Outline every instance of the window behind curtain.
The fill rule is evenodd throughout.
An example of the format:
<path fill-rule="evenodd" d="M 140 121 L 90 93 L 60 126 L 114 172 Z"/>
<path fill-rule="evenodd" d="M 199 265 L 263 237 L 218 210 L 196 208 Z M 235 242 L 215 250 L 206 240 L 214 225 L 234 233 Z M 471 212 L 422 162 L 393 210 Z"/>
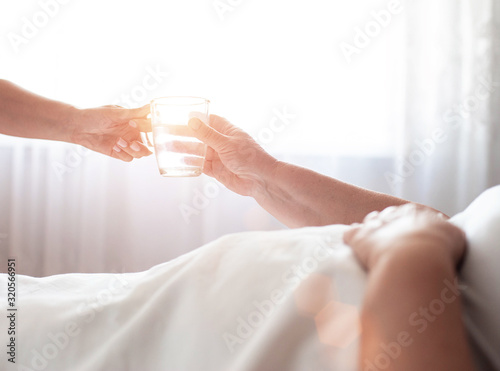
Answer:
<path fill-rule="evenodd" d="M 258 138 L 266 148 L 277 151 L 335 155 L 383 155 L 390 152 L 395 126 L 399 95 L 401 46 L 403 15 L 388 13 L 397 1 L 344 1 L 320 0 L 308 1 L 220 0 L 147 1 L 133 2 L 91 0 L 83 2 L 69 1 L 65 4 L 50 0 L 31 1 L 3 2 L 0 6 L 0 32 L 3 36 L 1 40 L 0 77 L 11 80 L 37 93 L 84 107 L 114 103 L 126 106 L 144 104 L 154 97 L 169 95 L 198 95 L 208 97 L 213 102 L 212 112 L 225 116 Z M 26 22 L 35 26 L 37 33 L 15 47 L 12 34 L 24 37 L 23 31 L 33 31 Z M 293 118 L 286 127 L 272 124 L 278 112 L 285 111 Z M 347 58 L 348 45 L 358 48 Z M 358 47 L 360 42 L 368 46 Z"/>

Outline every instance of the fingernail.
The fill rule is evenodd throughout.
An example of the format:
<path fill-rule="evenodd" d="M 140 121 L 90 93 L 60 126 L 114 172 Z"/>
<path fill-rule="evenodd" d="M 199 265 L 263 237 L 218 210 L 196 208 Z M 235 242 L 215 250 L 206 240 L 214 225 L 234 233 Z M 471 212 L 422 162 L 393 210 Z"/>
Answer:
<path fill-rule="evenodd" d="M 114 151 L 117 152 L 121 152 L 121 150 L 116 144 L 113 148 Z"/>
<path fill-rule="evenodd" d="M 131 120 L 130 122 L 129 120 L 129 125 L 134 128 L 138 127 L 137 126 L 137 123 L 135 121 Z"/>
<path fill-rule="evenodd" d="M 139 151 L 140 149 L 140 147 L 137 142 L 133 142 L 130 146 L 131 149 L 135 151 Z"/>
<path fill-rule="evenodd" d="M 125 148 L 127 147 L 127 143 L 124 139 L 120 138 L 117 143 L 120 147 Z"/>
<path fill-rule="evenodd" d="M 196 131 L 200 128 L 201 124 L 201 121 L 197 118 L 191 118 L 188 123 L 189 127 L 193 130 Z"/>

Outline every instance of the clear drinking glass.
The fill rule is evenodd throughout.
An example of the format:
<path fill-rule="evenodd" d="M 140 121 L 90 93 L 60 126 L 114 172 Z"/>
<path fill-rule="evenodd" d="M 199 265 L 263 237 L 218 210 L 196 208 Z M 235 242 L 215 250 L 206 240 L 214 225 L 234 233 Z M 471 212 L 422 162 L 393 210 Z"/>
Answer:
<path fill-rule="evenodd" d="M 140 134 L 141 140 L 144 145 L 152 152 L 154 153 L 153 134 L 152 132 L 142 132 L 141 130 Z"/>
<path fill-rule="evenodd" d="M 197 176 L 202 173 L 204 164 L 207 146 L 202 142 L 195 138 L 192 131 L 188 126 L 189 118 L 196 117 L 208 125 L 209 121 L 209 100 L 197 97 L 166 97 L 154 99 L 151 103 L 151 119 L 153 134 L 153 141 L 155 152 L 160 174 L 167 177 L 178 177 Z"/>

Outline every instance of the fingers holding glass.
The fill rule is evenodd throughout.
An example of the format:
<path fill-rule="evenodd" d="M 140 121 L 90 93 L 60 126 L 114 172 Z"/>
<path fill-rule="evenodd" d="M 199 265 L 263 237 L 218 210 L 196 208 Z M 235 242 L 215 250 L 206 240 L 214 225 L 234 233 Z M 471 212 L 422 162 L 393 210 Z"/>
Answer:
<path fill-rule="evenodd" d="M 131 156 L 126 152 L 124 151 L 117 145 L 116 144 L 113 148 L 112 154 L 111 155 L 112 157 L 123 161 L 128 162 L 132 161 L 135 158 Z"/>
<path fill-rule="evenodd" d="M 151 120 L 146 118 L 141 118 L 143 119 L 134 119 L 129 121 L 129 125 L 134 128 L 141 132 L 150 132 L 152 131 Z"/>
<path fill-rule="evenodd" d="M 128 141 L 123 138 L 119 138 L 114 147 L 113 146 L 113 151 L 117 153 L 122 153 L 122 152 L 127 154 L 133 158 L 139 158 L 150 155 L 152 153 L 143 143 L 133 140 Z"/>

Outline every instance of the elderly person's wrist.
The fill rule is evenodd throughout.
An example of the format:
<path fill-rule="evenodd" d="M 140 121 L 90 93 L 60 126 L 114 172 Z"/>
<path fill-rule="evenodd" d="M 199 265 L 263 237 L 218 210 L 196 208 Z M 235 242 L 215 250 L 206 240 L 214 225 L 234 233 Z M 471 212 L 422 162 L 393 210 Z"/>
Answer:
<path fill-rule="evenodd" d="M 277 160 L 266 152 L 262 152 L 255 162 L 255 168 L 253 176 L 254 180 L 254 184 L 250 196 L 257 200 L 268 197 L 270 190 L 276 182 L 277 177 L 279 177 L 279 170 L 287 164 Z"/>

